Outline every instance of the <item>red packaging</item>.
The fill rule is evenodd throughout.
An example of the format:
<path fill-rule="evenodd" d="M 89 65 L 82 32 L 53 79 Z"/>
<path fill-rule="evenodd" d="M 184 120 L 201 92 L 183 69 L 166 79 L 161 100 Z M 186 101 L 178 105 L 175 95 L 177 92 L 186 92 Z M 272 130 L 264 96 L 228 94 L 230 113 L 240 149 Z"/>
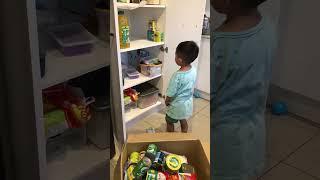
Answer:
<path fill-rule="evenodd" d="M 196 175 L 197 174 L 185 173 L 179 173 L 179 180 L 197 180 Z"/>
<path fill-rule="evenodd" d="M 94 98 L 86 98 L 83 96 L 79 95 L 75 93 L 73 87 L 71 87 L 65 84 L 61 84 L 45 89 L 43 92 L 44 97 L 51 103 L 59 108 L 64 110 L 69 128 L 77 128 L 82 127 L 85 123 L 91 119 L 91 113 L 89 108 L 89 104 L 93 102 L 94 102 Z"/>
<path fill-rule="evenodd" d="M 162 173 L 166 176 L 166 180 L 179 180 L 179 175 L 177 174 L 170 174 L 167 172 Z"/>

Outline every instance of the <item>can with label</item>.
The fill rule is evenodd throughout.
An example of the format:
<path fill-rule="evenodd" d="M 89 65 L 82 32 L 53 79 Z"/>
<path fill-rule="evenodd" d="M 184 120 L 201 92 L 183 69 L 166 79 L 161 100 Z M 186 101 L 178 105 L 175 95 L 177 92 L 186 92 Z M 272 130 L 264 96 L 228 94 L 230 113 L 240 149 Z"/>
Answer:
<path fill-rule="evenodd" d="M 135 167 L 135 165 L 130 165 L 128 169 L 127 170 L 127 179 L 130 180 L 134 180 L 133 170 Z"/>
<path fill-rule="evenodd" d="M 140 160 L 140 153 L 136 152 L 135 152 L 131 153 L 131 154 L 129 158 L 129 164 L 137 164 Z"/>
<path fill-rule="evenodd" d="M 159 151 L 158 147 L 154 144 L 149 144 L 149 145 L 146 152 L 146 156 L 152 160 L 153 161 L 154 161 L 158 151 Z"/>
<path fill-rule="evenodd" d="M 135 179 L 143 177 L 147 172 L 151 166 L 152 162 L 151 161 L 148 157 L 143 157 L 145 158 L 141 159 L 133 170 L 133 175 L 135 178 Z"/>
<path fill-rule="evenodd" d="M 161 172 L 159 172 L 155 170 L 149 170 L 146 177 L 146 180 L 166 180 L 166 176 Z"/>
<path fill-rule="evenodd" d="M 194 174 L 195 172 L 195 171 L 194 167 L 188 164 L 184 163 L 183 163 L 180 169 L 180 173 L 189 173 Z"/>
<path fill-rule="evenodd" d="M 154 31 L 153 31 L 149 29 L 147 32 L 147 39 L 150 41 L 154 41 Z"/>
<path fill-rule="evenodd" d="M 156 155 L 155 159 L 153 163 L 155 168 L 158 168 L 162 166 L 163 165 L 164 165 L 165 154 L 163 152 L 159 151 Z"/>
<path fill-rule="evenodd" d="M 167 156 L 165 162 L 165 166 L 166 170 L 170 173 L 177 173 L 181 167 L 182 164 L 179 156 L 172 154 Z"/>

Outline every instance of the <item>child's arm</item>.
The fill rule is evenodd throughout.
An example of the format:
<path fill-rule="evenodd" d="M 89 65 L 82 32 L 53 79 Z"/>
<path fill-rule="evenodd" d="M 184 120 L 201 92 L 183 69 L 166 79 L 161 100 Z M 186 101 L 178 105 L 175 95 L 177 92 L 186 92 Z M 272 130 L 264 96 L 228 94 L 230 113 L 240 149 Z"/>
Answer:
<path fill-rule="evenodd" d="M 171 97 L 166 96 L 165 101 L 166 106 L 169 106 L 172 101 L 173 98 Z"/>

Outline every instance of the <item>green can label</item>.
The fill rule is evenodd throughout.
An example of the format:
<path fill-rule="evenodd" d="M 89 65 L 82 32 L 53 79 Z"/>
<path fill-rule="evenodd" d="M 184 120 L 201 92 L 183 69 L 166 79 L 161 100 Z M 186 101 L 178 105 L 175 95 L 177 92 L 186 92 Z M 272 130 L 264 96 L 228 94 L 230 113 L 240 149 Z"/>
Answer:
<path fill-rule="evenodd" d="M 143 159 L 139 161 L 137 165 L 133 170 L 133 174 L 135 178 L 139 178 L 145 175 L 149 169 L 151 165 L 152 164 L 150 159 L 146 157 L 143 158 Z"/>
<path fill-rule="evenodd" d="M 149 170 L 147 173 L 147 175 L 146 180 L 158 180 L 158 172 L 154 170 Z"/>

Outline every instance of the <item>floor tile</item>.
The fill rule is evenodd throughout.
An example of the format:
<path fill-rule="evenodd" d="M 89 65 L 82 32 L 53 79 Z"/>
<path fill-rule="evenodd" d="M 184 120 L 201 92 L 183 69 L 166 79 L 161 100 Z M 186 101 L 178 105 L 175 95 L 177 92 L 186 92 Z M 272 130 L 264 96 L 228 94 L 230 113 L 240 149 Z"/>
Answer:
<path fill-rule="evenodd" d="M 304 171 L 310 174 L 319 178 L 320 178 L 320 154 L 319 156 L 320 148 L 320 135 L 318 135 L 315 137 L 296 152 L 285 161 L 287 163 Z"/>
<path fill-rule="evenodd" d="M 199 112 L 201 114 L 205 116 L 210 117 L 210 105 L 207 106 Z"/>
<path fill-rule="evenodd" d="M 189 120 L 190 127 L 189 129 L 192 134 L 196 137 L 205 142 L 210 142 L 210 118 L 199 113 L 200 114 L 195 115 L 192 119 Z"/>
<path fill-rule="evenodd" d="M 194 105 L 193 110 L 194 114 L 198 113 L 199 112 L 205 108 L 206 107 L 210 105 L 209 101 L 199 98 L 195 98 L 194 101 Z"/>
<path fill-rule="evenodd" d="M 302 172 L 294 168 L 284 164 L 280 164 L 274 168 L 260 179 L 263 180 L 316 180 L 312 176 L 305 174 Z"/>
<path fill-rule="evenodd" d="M 293 152 L 310 138 L 314 136 L 318 131 L 318 129 L 314 127 L 308 125 L 300 121 L 295 119 L 288 116 L 273 116 L 269 114 L 266 116 L 267 122 L 266 124 L 267 128 L 267 153 L 269 157 L 275 160 L 282 160 L 288 156 L 289 154 Z"/>

